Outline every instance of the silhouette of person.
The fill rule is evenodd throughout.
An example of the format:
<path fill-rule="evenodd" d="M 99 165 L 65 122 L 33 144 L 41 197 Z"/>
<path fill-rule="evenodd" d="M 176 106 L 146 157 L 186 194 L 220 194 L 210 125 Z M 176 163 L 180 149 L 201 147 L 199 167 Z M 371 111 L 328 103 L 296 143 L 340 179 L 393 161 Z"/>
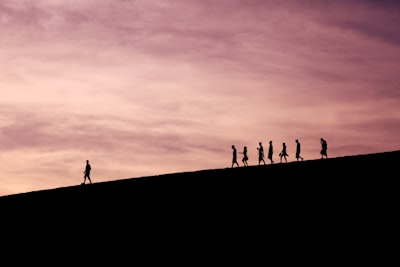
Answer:
<path fill-rule="evenodd" d="M 262 142 L 259 142 L 259 147 L 257 148 L 258 152 L 259 164 L 260 165 L 262 161 L 264 164 L 265 165 L 266 164 L 264 158 L 264 150 L 262 144 Z"/>
<path fill-rule="evenodd" d="M 273 156 L 273 148 L 272 141 L 269 141 L 268 157 L 268 160 L 269 158 L 271 164 L 275 163 L 274 162 L 272 158 Z"/>
<path fill-rule="evenodd" d="M 287 162 L 287 158 L 285 157 L 289 156 L 287 153 L 286 149 L 286 145 L 284 141 L 282 144 L 282 150 L 279 154 L 280 158 L 280 162 L 282 163 L 282 156 L 285 160 L 285 162 Z"/>
<path fill-rule="evenodd" d="M 233 154 L 232 155 L 232 168 L 233 168 L 235 164 L 239 167 L 239 165 L 237 161 L 237 151 L 234 145 L 232 145 Z"/>
<path fill-rule="evenodd" d="M 85 169 L 83 173 L 84 173 L 84 180 L 82 184 L 85 184 L 86 183 L 86 179 L 88 179 L 91 185 L 92 182 L 90 176 L 91 169 L 91 165 L 89 164 L 89 160 L 86 160 L 86 164 Z"/>
<path fill-rule="evenodd" d="M 296 158 L 298 162 L 300 158 L 302 161 L 303 159 L 304 158 L 300 156 L 301 148 L 300 141 L 299 143 L 298 139 L 295 140 L 296 144 Z"/>
<path fill-rule="evenodd" d="M 321 145 L 321 149 L 320 153 L 321 155 L 321 159 L 325 158 L 323 157 L 328 158 L 327 151 L 328 147 L 327 149 L 327 141 L 325 139 L 321 138 L 320 141 Z"/>
<path fill-rule="evenodd" d="M 245 146 L 244 145 L 243 152 L 238 152 L 241 154 L 243 154 L 243 158 L 242 161 L 244 165 L 244 167 L 248 166 L 247 159 L 248 161 L 247 151 L 247 147 Z"/>

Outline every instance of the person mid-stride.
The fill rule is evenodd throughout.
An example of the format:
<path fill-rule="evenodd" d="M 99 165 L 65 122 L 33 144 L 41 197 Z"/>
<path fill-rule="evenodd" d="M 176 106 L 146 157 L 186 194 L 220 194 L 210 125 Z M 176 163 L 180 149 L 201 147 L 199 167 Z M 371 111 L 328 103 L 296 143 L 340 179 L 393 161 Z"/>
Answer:
<path fill-rule="evenodd" d="M 82 184 L 85 184 L 86 183 L 86 179 L 88 179 L 91 185 L 92 182 L 90 176 L 91 169 L 91 165 L 89 164 L 89 160 L 86 160 L 86 164 L 85 169 L 83 173 L 84 173 L 84 180 Z"/>
<path fill-rule="evenodd" d="M 295 140 L 296 144 L 296 160 L 299 161 L 301 159 L 303 162 L 303 157 L 300 156 L 301 148 L 300 141 L 299 143 L 298 139 Z"/>
<path fill-rule="evenodd" d="M 232 145 L 232 151 L 233 149 L 232 156 L 232 168 L 233 168 L 235 164 L 238 168 L 239 166 L 239 165 L 237 161 L 237 151 L 234 145 Z"/>
<path fill-rule="evenodd" d="M 269 159 L 271 164 L 275 163 L 274 162 L 272 158 L 273 158 L 273 149 L 272 140 L 270 140 L 269 143 L 268 155 L 268 159 Z"/>
<path fill-rule="evenodd" d="M 248 161 L 247 163 L 248 159 L 247 152 L 247 147 L 245 146 L 244 145 L 243 152 L 238 152 L 242 154 L 243 154 L 242 163 L 243 161 L 244 167 L 246 167 L 248 166 Z"/>
<path fill-rule="evenodd" d="M 282 150 L 279 154 L 280 158 L 280 163 L 282 163 L 282 159 L 283 157 L 286 163 L 287 161 L 287 156 L 290 156 L 287 154 L 286 145 L 284 141 L 282 144 Z"/>
<path fill-rule="evenodd" d="M 261 165 L 261 161 L 262 163 L 263 161 L 264 165 L 266 164 L 264 158 L 264 150 L 262 144 L 262 142 L 259 142 L 259 147 L 257 147 L 258 153 L 258 158 L 259 164 L 257 165 Z"/>
<path fill-rule="evenodd" d="M 320 138 L 321 148 L 320 155 L 321 153 L 321 159 L 325 158 L 323 157 L 328 158 L 327 151 L 328 147 L 327 146 L 327 142 L 324 138 Z"/>

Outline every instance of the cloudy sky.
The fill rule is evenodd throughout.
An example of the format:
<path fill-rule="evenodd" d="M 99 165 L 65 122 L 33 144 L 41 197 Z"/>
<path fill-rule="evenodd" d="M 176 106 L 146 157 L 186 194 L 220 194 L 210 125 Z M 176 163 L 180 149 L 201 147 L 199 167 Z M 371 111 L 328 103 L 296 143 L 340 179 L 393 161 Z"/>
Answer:
<path fill-rule="evenodd" d="M 232 144 L 240 151 L 247 145 L 250 165 L 258 165 L 257 149 L 259 141 L 267 148 L 269 140 L 273 141 L 275 162 L 279 162 L 278 154 L 284 141 L 287 145 L 288 161 L 295 161 L 295 138 L 300 140 L 304 160 L 320 159 L 320 137 L 328 140 L 328 157 L 335 157 L 400 150 L 400 2 L 356 0 L 336 1 L 274 0 L 21 0 L 0 0 L 0 195 L 4 195 L 80 184 L 83 180 L 83 171 L 87 158 L 92 166 L 92 181 L 98 182 L 171 173 L 231 167 Z"/>

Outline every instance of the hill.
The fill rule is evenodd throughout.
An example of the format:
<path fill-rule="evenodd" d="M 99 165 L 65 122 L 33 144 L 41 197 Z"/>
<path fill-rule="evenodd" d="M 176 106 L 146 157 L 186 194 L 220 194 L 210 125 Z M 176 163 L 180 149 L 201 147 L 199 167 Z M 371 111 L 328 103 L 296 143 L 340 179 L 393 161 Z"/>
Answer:
<path fill-rule="evenodd" d="M 395 180 L 396 166 L 400 160 L 400 151 L 379 153 L 284 163 L 278 163 L 267 165 L 205 170 L 158 175 L 154 176 L 127 179 L 43 190 L 5 196 L 0 196 L 0 203 L 2 207 L 9 205 L 21 208 L 40 205 L 41 209 L 52 209 L 56 203 L 61 208 L 73 207 L 78 209 L 90 201 L 92 208 L 99 206 L 104 207 L 117 205 L 129 207 L 141 202 L 150 205 L 172 204 L 177 205 L 182 202 L 201 206 L 211 202 L 215 204 L 227 201 L 241 203 L 252 201 L 254 205 L 264 205 L 266 198 L 270 200 L 285 202 L 304 200 L 308 199 L 313 203 L 317 198 L 326 202 L 339 201 L 338 195 L 347 200 L 365 196 L 373 189 L 373 195 L 382 195 L 388 190 Z"/>
<path fill-rule="evenodd" d="M 339 241 L 341 249 L 352 250 L 354 245 L 369 251 L 373 248 L 387 248 L 386 237 L 393 235 L 397 206 L 397 166 L 400 159 L 400 151 L 380 153 L 256 166 L 195 171 L 113 181 L 30 192 L 0 197 L 0 204 L 3 226 L 7 223 L 25 235 L 38 234 L 40 239 L 45 235 L 55 235 L 59 238 L 51 241 L 58 243 L 63 240 L 93 237 L 95 233 L 118 242 L 129 239 L 147 243 L 156 240 L 167 246 L 171 240 L 190 246 L 200 242 L 207 242 L 207 246 L 217 249 L 218 245 L 230 246 L 256 242 L 271 242 L 276 246 L 296 245 L 301 252 L 306 245 L 315 252 L 331 258 Z"/>

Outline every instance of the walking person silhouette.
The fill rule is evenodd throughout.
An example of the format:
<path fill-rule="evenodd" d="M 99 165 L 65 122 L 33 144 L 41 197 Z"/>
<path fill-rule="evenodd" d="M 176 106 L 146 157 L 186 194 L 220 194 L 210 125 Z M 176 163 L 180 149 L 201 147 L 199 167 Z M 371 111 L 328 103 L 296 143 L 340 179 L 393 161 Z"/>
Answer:
<path fill-rule="evenodd" d="M 298 162 L 300 158 L 302 161 L 303 159 L 304 158 L 300 156 L 301 148 L 300 141 L 299 143 L 298 139 L 295 140 L 296 144 L 296 158 Z"/>
<path fill-rule="evenodd" d="M 243 158 L 242 161 L 244 165 L 244 167 L 248 166 L 247 159 L 248 161 L 247 151 L 247 147 L 245 146 L 244 145 L 243 152 L 238 152 L 241 154 L 243 154 Z"/>
<path fill-rule="evenodd" d="M 284 141 L 282 144 L 282 150 L 279 154 L 280 158 L 280 162 L 282 163 L 282 156 L 285 160 L 285 162 L 287 162 L 287 158 L 285 157 L 289 156 L 287 153 L 286 149 L 286 145 Z"/>
<path fill-rule="evenodd" d="M 88 179 L 91 185 L 92 182 L 90 176 L 91 169 L 91 165 L 89 164 L 89 160 L 86 160 L 86 164 L 85 169 L 83 173 L 84 173 L 84 180 L 82 184 L 82 185 L 86 183 L 86 179 Z"/>
<path fill-rule="evenodd" d="M 259 142 L 259 147 L 257 148 L 258 152 L 259 163 L 258 165 L 262 164 L 260 163 L 263 162 L 265 166 L 265 163 L 266 165 L 264 158 L 264 150 L 262 144 L 262 142 Z"/>
<path fill-rule="evenodd" d="M 268 157 L 268 160 L 269 158 L 271 164 L 275 163 L 274 162 L 272 158 L 273 156 L 273 148 L 272 141 L 269 141 Z"/>
<path fill-rule="evenodd" d="M 327 151 L 327 141 L 325 139 L 321 138 L 320 140 L 321 146 L 321 150 L 320 155 L 321 153 L 321 159 L 325 158 L 323 157 L 328 158 Z"/>
<path fill-rule="evenodd" d="M 232 155 L 232 169 L 236 163 L 237 167 L 239 167 L 239 165 L 237 161 L 237 151 L 234 145 L 232 145 L 233 154 Z"/>

